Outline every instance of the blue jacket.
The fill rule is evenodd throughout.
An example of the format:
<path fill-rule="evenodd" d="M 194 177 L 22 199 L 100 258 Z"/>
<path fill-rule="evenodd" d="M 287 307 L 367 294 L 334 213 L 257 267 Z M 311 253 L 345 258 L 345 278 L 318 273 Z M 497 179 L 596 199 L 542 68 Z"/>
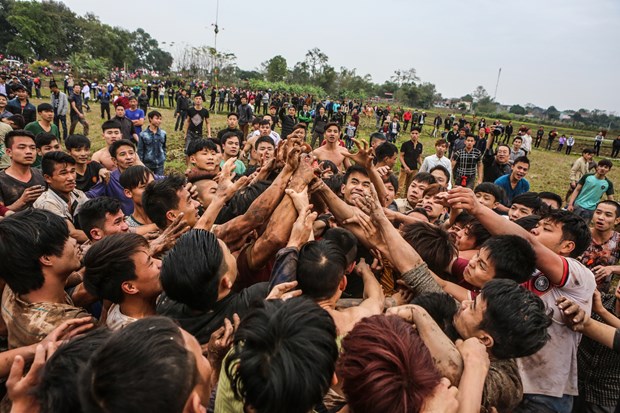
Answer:
<path fill-rule="evenodd" d="M 139 157 L 146 166 L 152 169 L 155 169 L 163 166 L 166 159 L 166 132 L 160 128 L 155 134 L 148 127 L 140 133 L 137 148 L 137 152 Z"/>

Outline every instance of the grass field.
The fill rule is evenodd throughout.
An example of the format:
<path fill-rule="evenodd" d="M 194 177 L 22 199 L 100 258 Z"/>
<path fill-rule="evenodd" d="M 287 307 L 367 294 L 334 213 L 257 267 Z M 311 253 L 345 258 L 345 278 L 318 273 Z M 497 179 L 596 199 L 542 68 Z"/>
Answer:
<path fill-rule="evenodd" d="M 563 196 L 567 190 L 569 172 L 572 164 L 586 146 L 592 147 L 594 134 L 592 131 L 584 131 L 567 128 L 558 128 L 560 133 L 573 133 L 576 139 L 571 156 L 553 151 L 534 149 L 530 157 L 532 164 L 528 177 L 533 191 L 553 191 Z M 173 109 L 154 107 L 163 114 L 162 128 L 167 132 L 168 140 L 168 157 L 165 168 L 167 172 L 184 170 L 183 138 L 182 133 L 174 130 L 174 114 Z M 86 116 L 90 125 L 92 145 L 93 152 L 104 146 L 101 131 L 100 105 L 95 102 L 90 102 L 91 112 L 87 112 Z M 421 140 L 424 146 L 423 157 L 434 153 L 433 143 L 435 139 L 430 136 L 433 126 L 425 126 Z M 210 118 L 213 137 L 220 130 L 226 127 L 226 113 L 212 114 Z M 365 119 L 363 115 L 360 127 L 360 137 L 367 139 L 371 133 L 375 131 L 375 119 Z M 614 162 L 615 167 L 610 172 L 609 177 L 614 182 L 620 182 L 620 163 Z M 610 154 L 610 143 L 611 139 L 607 139 L 601 152 L 604 156 Z M 401 133 L 397 143 L 397 147 L 409 138 L 409 133 Z M 427 124 L 431 122 L 438 111 L 428 111 Z M 32 103 L 36 105 L 50 99 L 45 98 L 41 100 L 32 98 Z M 520 122 L 513 122 L 516 131 L 521 124 Z M 536 130 L 539 124 L 527 124 Z M 49 90 L 44 88 L 43 93 L 49 96 Z M 81 133 L 81 128 L 79 124 L 75 132 Z M 448 112 L 442 109 L 441 113 L 444 117 Z M 550 126 L 545 126 L 545 131 L 549 130 Z M 546 143 L 545 135 L 542 145 Z M 466 118 L 471 121 L 471 116 Z M 557 146 L 557 138 L 555 144 Z"/>

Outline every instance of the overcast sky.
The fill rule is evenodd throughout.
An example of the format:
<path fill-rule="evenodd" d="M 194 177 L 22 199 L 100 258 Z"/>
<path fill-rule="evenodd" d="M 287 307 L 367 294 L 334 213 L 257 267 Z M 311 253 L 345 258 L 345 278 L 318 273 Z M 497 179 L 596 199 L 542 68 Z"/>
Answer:
<path fill-rule="evenodd" d="M 461 97 L 482 84 L 493 97 L 499 67 L 503 68 L 496 99 L 503 104 L 531 103 L 544 107 L 554 105 L 560 110 L 586 108 L 620 112 L 620 1 L 616 0 L 470 0 L 466 1 L 444 0 L 427 1 L 397 0 L 294 1 L 278 0 L 220 0 L 218 50 L 235 53 L 239 68 L 253 69 L 272 56 L 279 54 L 285 57 L 290 68 L 304 57 L 307 50 L 317 47 L 329 57 L 329 63 L 337 69 L 343 66 L 356 69 L 359 74 L 370 74 L 374 82 L 381 83 L 390 78 L 394 70 L 413 67 L 422 81 L 433 82 L 444 97 Z M 79 14 L 93 12 L 105 23 L 131 30 L 142 27 L 160 42 L 175 42 L 175 48 L 184 43 L 195 46 L 212 45 L 214 38 L 211 23 L 215 22 L 216 0 L 133 0 L 120 3 L 95 0 L 61 0 Z"/>

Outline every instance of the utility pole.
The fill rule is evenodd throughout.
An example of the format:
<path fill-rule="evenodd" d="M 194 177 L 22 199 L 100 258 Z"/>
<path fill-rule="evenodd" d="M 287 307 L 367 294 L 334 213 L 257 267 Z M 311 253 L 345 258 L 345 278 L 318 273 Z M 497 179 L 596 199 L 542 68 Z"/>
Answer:
<path fill-rule="evenodd" d="M 499 70 L 496 85 L 494 94 L 493 101 L 496 101 L 497 92 L 500 79 L 501 73 L 501 68 L 499 68 Z"/>

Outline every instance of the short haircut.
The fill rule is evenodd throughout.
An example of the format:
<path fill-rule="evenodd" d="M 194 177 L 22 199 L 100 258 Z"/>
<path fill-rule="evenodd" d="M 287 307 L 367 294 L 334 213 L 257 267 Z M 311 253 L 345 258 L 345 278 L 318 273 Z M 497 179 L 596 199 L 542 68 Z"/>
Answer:
<path fill-rule="evenodd" d="M 191 140 L 186 151 L 186 155 L 189 157 L 205 149 L 212 151 L 218 152 L 218 147 L 214 140 L 201 138 L 202 139 Z"/>
<path fill-rule="evenodd" d="M 184 187 L 186 180 L 183 175 L 177 173 L 173 173 L 162 179 L 151 182 L 145 189 L 142 200 L 144 209 L 149 219 L 161 229 L 168 227 L 166 215 L 168 211 L 178 208 L 179 202 L 178 192 Z"/>
<path fill-rule="evenodd" d="M 224 258 L 224 253 L 215 235 L 209 231 L 198 229 L 192 229 L 178 239 L 175 245 L 163 259 L 160 278 L 163 289 L 168 297 L 178 302 L 186 305 L 193 310 L 207 311 L 213 307 L 217 301 L 218 293 L 218 285 L 221 277 L 227 268 Z"/>
<path fill-rule="evenodd" d="M 584 148 L 582 152 L 582 154 L 594 154 L 594 150 L 590 148 Z"/>
<path fill-rule="evenodd" d="M 513 165 L 515 165 L 518 163 L 524 163 L 528 165 L 529 167 L 530 163 L 530 160 L 525 156 L 522 156 L 518 157 L 514 160 Z"/>
<path fill-rule="evenodd" d="M 453 322 L 454 316 L 458 310 L 457 303 L 453 297 L 446 293 L 442 292 L 440 293 L 427 293 L 416 296 L 411 302 L 411 304 L 418 305 L 426 310 L 432 318 L 449 338 L 454 341 L 459 338 L 458 333 L 454 327 Z"/>
<path fill-rule="evenodd" d="M 120 147 L 124 146 L 128 146 L 132 148 L 135 152 L 136 148 L 136 147 L 135 143 L 129 140 L 125 139 L 121 139 L 112 143 L 109 147 L 109 151 L 110 155 L 112 158 L 116 158 L 117 153 Z"/>
<path fill-rule="evenodd" d="M 445 139 L 440 139 L 436 140 L 434 147 L 435 146 L 439 146 L 446 145 L 447 147 L 448 143 Z"/>
<path fill-rule="evenodd" d="M 413 181 L 420 183 L 432 184 L 436 183 L 436 180 L 433 175 L 432 175 L 428 172 L 419 172 L 413 177 Z M 448 176 L 449 178 L 449 173 Z"/>
<path fill-rule="evenodd" d="M 103 123 L 101 127 L 103 132 L 104 132 L 109 129 L 117 129 L 122 130 L 122 127 L 120 123 L 116 120 L 110 120 L 103 122 Z"/>
<path fill-rule="evenodd" d="M 83 148 L 90 149 L 91 145 L 91 141 L 85 136 L 76 134 L 74 135 L 70 135 L 66 138 L 65 142 L 65 146 L 68 152 L 74 149 L 78 150 Z"/>
<path fill-rule="evenodd" d="M 35 136 L 35 140 L 36 148 L 39 149 L 44 146 L 49 145 L 55 140 L 59 142 L 59 138 L 55 135 L 51 133 L 43 132 L 41 133 L 40 133 Z"/>
<path fill-rule="evenodd" d="M 238 113 L 234 112 L 230 112 L 229 114 L 228 112 L 227 118 L 230 118 L 232 116 L 236 117 L 238 119 L 239 116 Z"/>
<path fill-rule="evenodd" d="M 613 164 L 609 159 L 603 159 L 599 161 L 598 160 L 597 166 L 606 166 L 610 169 L 612 168 Z"/>
<path fill-rule="evenodd" d="M 339 171 L 336 165 L 332 161 L 328 160 L 324 160 L 319 163 L 322 164 L 323 169 L 327 169 L 331 170 L 334 174 L 338 174 L 340 172 Z"/>
<path fill-rule="evenodd" d="M 11 148 L 15 137 L 26 137 L 31 138 L 36 145 L 36 141 L 35 136 L 32 132 L 21 129 L 16 129 L 18 130 L 13 130 L 6 133 L 4 140 L 5 148 Z"/>
<path fill-rule="evenodd" d="M 108 236 L 90 246 L 84 258 L 84 286 L 89 293 L 95 296 L 100 300 L 108 300 L 119 305 L 123 301 L 122 282 L 136 280 L 136 268 L 132 256 L 142 248 L 148 249 L 149 245 L 145 238 L 135 233 L 120 233 Z"/>
<path fill-rule="evenodd" d="M 527 240 L 519 236 L 513 235 L 502 235 L 488 238 L 482 245 L 480 249 L 486 249 L 495 269 L 495 278 L 505 278 L 510 279 L 519 283 L 523 283 L 530 279 L 535 270 L 536 255 L 533 249 Z"/>
<path fill-rule="evenodd" d="M 591 233 L 587 223 L 579 216 L 571 212 L 564 210 L 550 210 L 541 216 L 542 219 L 547 219 L 552 222 L 561 225 L 562 229 L 562 236 L 561 241 L 573 241 L 575 245 L 569 256 L 575 258 L 581 255 L 591 243 Z"/>
<path fill-rule="evenodd" d="M 225 144 L 229 139 L 236 138 L 239 140 L 239 144 L 241 141 L 236 133 L 232 132 L 227 132 L 221 137 L 220 141 L 222 146 L 225 145 Z"/>
<path fill-rule="evenodd" d="M 542 203 L 541 199 L 536 192 L 528 192 L 515 196 L 512 201 L 512 204 L 517 204 L 525 206 L 529 208 L 533 209 L 533 213 L 537 212 L 541 209 Z"/>
<path fill-rule="evenodd" d="M 561 196 L 555 193 L 546 191 L 538 192 L 539 198 L 544 199 L 548 199 L 556 202 L 559 206 L 561 209 L 563 202 Z"/>
<path fill-rule="evenodd" d="M 358 251 L 357 244 L 358 246 L 358 240 L 352 232 L 344 228 L 336 227 L 334 228 L 330 228 L 325 231 L 322 239 L 329 241 L 333 241 L 336 245 L 340 247 L 345 254 L 346 258 L 346 265 L 347 267 L 354 262 Z"/>
<path fill-rule="evenodd" d="M 494 197 L 496 202 L 502 202 L 505 197 L 505 193 L 503 188 L 491 182 L 484 182 L 474 187 L 474 193 L 484 193 L 492 195 Z"/>
<path fill-rule="evenodd" d="M 119 178 L 119 183 L 124 189 L 131 190 L 139 186 L 148 182 L 150 176 L 154 176 L 153 172 L 148 168 L 142 165 L 133 165 L 128 168 L 122 172 Z"/>
<path fill-rule="evenodd" d="M 415 126 L 411 128 L 411 132 L 415 131 L 420 132 L 421 132 L 421 131 L 420 127 L 416 126 Z"/>
<path fill-rule="evenodd" d="M 389 174 L 385 175 L 382 177 L 384 182 L 384 184 L 390 183 L 393 187 L 396 193 L 397 191 L 398 193 L 398 186 L 399 188 L 398 182 L 398 178 L 394 174 L 390 172 Z"/>
<path fill-rule="evenodd" d="M 275 148 L 275 144 L 273 139 L 269 136 L 260 136 L 256 141 L 254 146 L 256 151 L 258 148 L 260 143 L 267 143 L 271 145 Z"/>
<path fill-rule="evenodd" d="M 390 158 L 398 153 L 398 148 L 394 144 L 389 142 L 385 142 L 384 144 L 378 146 L 375 150 L 375 159 L 378 161 L 383 161 L 385 157 Z"/>
<path fill-rule="evenodd" d="M 341 127 L 339 123 L 333 122 L 328 122 L 325 126 L 325 132 L 328 128 L 333 127 L 337 127 L 338 131 L 342 130 L 341 129 Z"/>
<path fill-rule="evenodd" d="M 368 173 L 364 167 L 360 165 L 356 164 L 354 164 L 347 169 L 344 175 L 342 183 L 346 185 L 347 184 L 350 177 L 352 173 L 358 173 L 363 175 L 367 177 L 369 176 Z"/>
<path fill-rule="evenodd" d="M 430 196 L 434 196 L 440 193 L 445 192 L 448 190 L 443 186 L 437 183 L 429 185 L 423 192 L 423 197 Z"/>
<path fill-rule="evenodd" d="M 508 359 L 528 356 L 537 352 L 547 343 L 549 336 L 547 329 L 552 321 L 546 311 L 546 307 L 542 300 L 533 293 L 527 290 L 514 281 L 506 279 L 493 279 L 486 283 L 481 290 L 481 295 L 487 305 L 479 329 L 484 330 L 490 334 L 493 339 L 493 345 L 490 349 L 490 354 L 499 359 Z"/>
<path fill-rule="evenodd" d="M 23 130 L 26 124 L 25 119 L 22 114 L 15 114 L 6 118 L 7 119 L 12 122 L 15 126 L 17 131 L 18 130 Z M 24 136 L 23 134 L 20 136 Z"/>
<path fill-rule="evenodd" d="M 465 230 L 468 236 L 470 236 L 475 239 L 474 248 L 478 248 L 489 239 L 491 238 L 491 235 L 487 229 L 475 218 L 474 218 L 465 225 Z"/>
<path fill-rule="evenodd" d="M 605 205 L 609 205 L 614 207 L 615 217 L 615 218 L 619 218 L 620 216 L 620 205 L 617 201 L 609 200 L 603 200 L 598 203 L 597 206 L 602 204 Z"/>
<path fill-rule="evenodd" d="M 404 225 L 401 231 L 403 237 L 418 253 L 422 259 L 435 274 L 444 274 L 449 264 L 458 252 L 447 231 L 440 227 L 424 222 L 416 222 Z"/>
<path fill-rule="evenodd" d="M 234 394 L 243 400 L 246 406 L 252 406 L 257 413 L 305 413 L 321 402 L 328 390 L 333 377 L 338 356 L 338 348 L 336 344 L 336 328 L 333 320 L 326 311 L 310 300 L 301 297 L 283 301 L 275 300 L 262 302 L 245 316 L 235 333 L 233 347 L 224 368 L 229 378 Z"/>
<path fill-rule="evenodd" d="M 185 342 L 180 329 L 171 319 L 163 317 L 148 317 L 134 322 L 114 333 L 91 357 L 80 373 L 78 380 L 78 391 L 83 411 L 92 413 L 148 411 L 154 413 L 181 412 L 198 380 L 198 373 L 195 359 L 185 346 Z"/>
<path fill-rule="evenodd" d="M 43 175 L 52 176 L 56 165 L 61 164 L 75 165 L 76 163 L 75 159 L 67 153 L 60 151 L 52 151 L 47 153 L 42 157 L 41 164 L 41 171 Z"/>
<path fill-rule="evenodd" d="M 540 216 L 536 215 L 527 215 L 529 216 L 524 216 L 514 221 L 517 225 L 521 226 L 524 229 L 529 232 L 538 225 L 541 218 Z"/>
<path fill-rule="evenodd" d="M 263 126 L 264 125 L 271 125 L 271 121 L 268 119 L 264 119 L 259 122 L 259 125 Z M 267 116 L 269 115 L 264 115 Z"/>
<path fill-rule="evenodd" d="M 162 118 L 162 114 L 158 111 L 155 110 L 151 111 L 150 111 L 147 116 L 149 120 L 150 120 L 155 117 L 157 117 Z"/>
<path fill-rule="evenodd" d="M 518 140 L 523 141 L 522 137 L 517 135 L 513 140 L 513 144 L 514 142 L 514 141 Z"/>
<path fill-rule="evenodd" d="M 47 210 L 30 208 L 7 217 L 0 221 L 0 276 L 14 293 L 23 295 L 41 288 L 45 282 L 41 267 L 40 258 L 45 255 L 58 257 L 62 256 L 65 244 L 69 237 L 69 231 L 65 219 Z"/>
<path fill-rule="evenodd" d="M 305 132 L 307 129 L 307 125 L 305 123 L 301 123 L 301 122 L 294 125 L 292 130 L 294 131 L 299 129 L 303 129 Z"/>
<path fill-rule="evenodd" d="M 45 111 L 49 111 L 53 112 L 54 110 L 52 105 L 48 103 L 42 103 L 37 106 L 37 112 L 40 113 Z"/>
<path fill-rule="evenodd" d="M 303 245 L 299 252 L 297 267 L 297 276 L 298 286 L 303 292 L 307 296 L 315 300 L 320 300 L 332 297 L 337 290 L 338 286 L 344 275 L 347 265 L 347 259 L 345 251 L 334 242 L 327 240 L 322 240 L 318 241 L 312 241 Z"/>
<path fill-rule="evenodd" d="M 36 397 L 41 407 L 41 411 L 46 412 L 65 413 L 82 412 L 77 391 L 79 372 L 86 364 L 92 355 L 112 334 L 111 330 L 104 328 L 98 328 L 76 337 L 60 345 L 50 358 L 46 361 L 40 376 L 40 381 L 36 389 Z"/>
<path fill-rule="evenodd" d="M 91 199 L 82 204 L 77 216 L 80 227 L 88 237 L 90 239 L 92 239 L 90 233 L 93 228 L 103 228 L 106 216 L 106 214 L 115 215 L 121 210 L 121 205 L 118 199 L 105 196 Z"/>
<path fill-rule="evenodd" d="M 386 141 L 387 139 L 385 135 L 379 132 L 374 132 L 376 133 L 371 134 L 369 140 L 371 145 L 373 142 L 373 140 Z"/>
<path fill-rule="evenodd" d="M 396 316 L 377 315 L 360 320 L 342 341 L 342 352 L 338 362 L 338 372 L 343 381 L 343 389 L 352 412 L 378 413 L 393 412 L 418 412 L 439 382 L 441 377 L 434 364 L 433 358 L 420 336 L 409 323 Z"/>

